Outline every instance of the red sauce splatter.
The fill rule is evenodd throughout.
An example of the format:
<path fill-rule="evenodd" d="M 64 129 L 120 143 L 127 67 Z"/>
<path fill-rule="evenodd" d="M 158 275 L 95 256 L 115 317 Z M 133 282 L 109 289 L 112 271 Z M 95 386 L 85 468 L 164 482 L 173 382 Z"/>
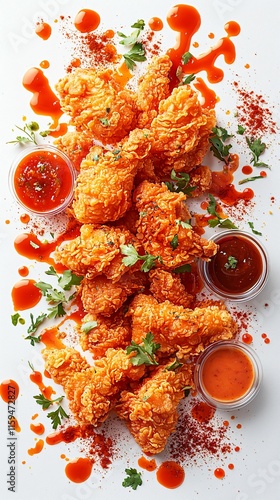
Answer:
<path fill-rule="evenodd" d="M 60 118 L 63 113 L 61 109 L 60 103 L 58 98 L 51 89 L 48 80 L 41 69 L 34 67 L 28 70 L 25 74 L 22 82 L 25 89 L 33 93 L 30 105 L 33 111 L 37 114 L 51 117 L 56 127 Z"/>
<path fill-rule="evenodd" d="M 94 463 L 92 459 L 85 457 L 81 457 L 71 461 L 66 465 L 65 469 L 65 473 L 68 479 L 72 481 L 72 482 L 79 483 L 86 481 L 90 476 L 92 471 L 93 463 Z"/>
<path fill-rule="evenodd" d="M 51 66 L 50 65 L 49 61 L 45 60 L 44 60 L 40 62 L 40 67 L 43 69 L 47 69 Z"/>
<path fill-rule="evenodd" d="M 19 386 L 16 381 L 12 379 L 8 379 L 3 381 L 0 385 L 0 395 L 3 401 L 7 403 L 11 402 L 11 403 L 15 401 L 18 397 L 19 393 Z"/>
<path fill-rule="evenodd" d="M 36 25 L 35 32 L 38 36 L 44 40 L 47 40 L 51 36 L 52 30 L 51 26 L 47 23 L 46 22 L 42 22 Z"/>
<path fill-rule="evenodd" d="M 43 342 L 48 349 L 61 349 L 65 348 L 65 344 L 59 339 L 59 332 L 58 327 L 52 327 L 54 328 L 49 328 L 44 330 L 41 334 L 41 342 Z"/>
<path fill-rule="evenodd" d="M 251 344 L 253 342 L 253 338 L 251 334 L 247 333 L 244 333 L 242 336 L 242 341 L 246 344 Z"/>
<path fill-rule="evenodd" d="M 234 468 L 234 464 L 230 463 L 228 465 L 228 469 L 231 470 L 235 469 Z"/>
<path fill-rule="evenodd" d="M 29 309 L 35 306 L 41 300 L 42 294 L 41 290 L 35 286 L 35 280 L 29 279 L 22 279 L 13 286 L 11 293 L 14 309 L 16 311 Z"/>
<path fill-rule="evenodd" d="M 36 454 L 38 454 L 43 450 L 44 444 L 44 440 L 40 439 L 36 442 L 35 447 L 28 449 L 28 453 L 31 457 L 32 456 Z"/>
<path fill-rule="evenodd" d="M 24 215 L 23 213 L 20 217 L 20 222 L 22 222 L 24 224 L 28 224 L 30 221 L 30 215 L 25 213 Z"/>
<path fill-rule="evenodd" d="M 179 487 L 184 481 L 185 477 L 185 473 L 183 467 L 178 463 L 174 461 L 169 460 L 162 463 L 157 470 L 156 475 L 158 482 L 163 486 L 167 488 L 173 489 Z"/>
<path fill-rule="evenodd" d="M 209 109 L 214 109 L 215 106 L 217 102 L 217 97 L 215 92 L 206 85 L 202 78 L 198 77 L 197 77 L 194 83 L 194 87 L 201 93 L 203 99 L 202 106 Z"/>
<path fill-rule="evenodd" d="M 18 274 L 22 277 L 27 277 L 29 273 L 29 271 L 28 267 L 24 266 L 20 266 L 22 267 L 18 268 Z"/>
<path fill-rule="evenodd" d="M 200 422 L 206 422 L 210 421 L 213 417 L 215 413 L 215 409 L 208 405 L 207 403 L 203 402 L 198 402 L 192 407 L 191 412 L 192 417 L 196 420 Z"/>
<path fill-rule="evenodd" d="M 242 173 L 246 175 L 250 175 L 253 171 L 253 168 L 251 166 L 247 165 L 246 165 L 242 167 Z"/>
<path fill-rule="evenodd" d="M 240 450 L 240 447 L 238 446 L 237 446 L 233 449 L 237 452 L 241 451 Z"/>
<path fill-rule="evenodd" d="M 236 427 L 237 429 L 241 429 L 242 428 L 242 424 L 237 424 Z"/>
<path fill-rule="evenodd" d="M 66 123 L 60 123 L 54 128 L 50 128 L 49 135 L 50 136 L 56 138 L 62 136 L 66 134 L 68 130 L 68 124 Z"/>
<path fill-rule="evenodd" d="M 36 424 L 32 424 L 31 422 L 30 426 L 30 430 L 36 434 L 36 435 L 40 435 L 44 434 L 45 430 L 45 429 L 44 425 L 40 423 Z"/>
<path fill-rule="evenodd" d="M 138 464 L 141 468 L 146 470 L 150 472 L 155 470 L 157 466 L 156 463 L 155 459 L 148 460 L 146 457 L 143 456 L 138 459 Z"/>
<path fill-rule="evenodd" d="M 156 31 L 161 31 L 163 28 L 163 23 L 161 19 L 157 17 L 152 17 L 148 22 L 148 24 L 151 30 Z"/>
<path fill-rule="evenodd" d="M 214 474 L 217 479 L 223 479 L 225 477 L 225 473 L 224 469 L 220 468 L 216 468 L 214 471 Z"/>
<path fill-rule="evenodd" d="M 98 13 L 92 10 L 88 9 L 83 9 L 79 11 L 74 20 L 74 24 L 76 28 L 76 29 L 82 33 L 88 33 L 95 30 L 99 25 L 100 23 L 100 17 Z"/>
<path fill-rule="evenodd" d="M 45 397 L 47 399 L 51 399 L 53 394 L 55 394 L 55 390 L 50 386 L 47 386 L 44 384 L 42 374 L 38 371 L 33 371 L 29 376 L 31 381 L 35 384 L 36 384 L 40 391 Z"/>

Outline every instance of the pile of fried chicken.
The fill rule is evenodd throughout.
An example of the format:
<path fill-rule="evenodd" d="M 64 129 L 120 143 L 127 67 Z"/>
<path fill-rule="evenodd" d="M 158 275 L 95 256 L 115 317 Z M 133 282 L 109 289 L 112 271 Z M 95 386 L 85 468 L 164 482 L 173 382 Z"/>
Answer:
<path fill-rule="evenodd" d="M 56 87 L 63 111 L 69 116 L 73 130 L 56 140 L 56 145 L 68 155 L 78 172 L 71 211 L 80 226 L 80 236 L 59 245 L 54 252 L 54 260 L 83 277 L 79 290 L 85 313 L 81 325 L 77 325 L 81 350 L 92 353 L 93 363 L 89 364 L 77 349 L 66 347 L 62 349 L 44 349 L 43 354 L 46 368 L 55 382 L 63 386 L 71 410 L 78 424 L 97 426 L 105 420 L 112 409 L 124 420 L 143 452 L 153 454 L 161 452 L 176 426 L 179 402 L 184 398 L 186 388 L 193 388 L 193 361 L 210 343 L 235 337 L 237 325 L 222 301 L 206 300 L 200 303 L 186 288 L 181 271 L 195 265 L 199 259 L 208 260 L 217 252 L 216 244 L 201 237 L 192 225 L 188 204 L 189 197 L 196 197 L 210 189 L 212 171 L 201 163 L 208 149 L 209 136 L 216 122 L 214 110 L 203 107 L 196 90 L 187 84 L 171 89 L 169 75 L 171 64 L 168 55 L 154 57 L 139 81 L 136 91 L 122 85 L 117 72 L 111 69 L 77 69 L 60 80 Z M 137 347 L 147 348 L 147 334 L 153 339 L 154 353 L 147 358 L 153 363 L 143 363 L 136 360 Z M 191 188 L 190 196 L 174 187 L 172 179 L 188 179 Z"/>

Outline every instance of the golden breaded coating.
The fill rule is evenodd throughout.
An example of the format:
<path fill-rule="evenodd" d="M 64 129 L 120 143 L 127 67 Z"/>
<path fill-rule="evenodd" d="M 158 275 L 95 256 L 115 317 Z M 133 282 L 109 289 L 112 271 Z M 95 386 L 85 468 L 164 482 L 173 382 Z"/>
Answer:
<path fill-rule="evenodd" d="M 120 249 L 120 245 L 132 243 L 138 250 L 140 246 L 135 237 L 126 228 L 112 227 L 104 225 L 98 226 L 90 224 L 81 225 L 80 232 L 80 236 L 72 240 L 63 243 L 55 249 L 53 256 L 56 262 L 62 264 L 76 273 L 84 275 L 90 279 L 101 274 L 103 274 L 113 281 L 117 281 L 127 270 L 126 266 L 122 263 L 123 256 Z M 136 271 L 141 266 L 137 263 L 132 268 Z"/>
<path fill-rule="evenodd" d="M 81 164 L 81 171 L 77 178 L 72 207 L 77 220 L 82 223 L 105 223 L 109 221 L 115 221 L 124 215 L 131 205 L 131 194 L 135 177 L 140 160 L 147 155 L 150 148 L 150 144 L 143 130 L 135 129 L 122 144 L 100 156 L 95 154 L 95 151 L 89 153 L 86 158 Z"/>
<path fill-rule="evenodd" d="M 94 366 L 90 366 L 81 371 L 75 370 L 67 370 L 67 378 L 63 377 L 62 384 L 69 403 L 69 407 L 73 414 L 76 420 L 80 424 L 91 424 L 95 426 L 104 421 L 107 417 L 110 410 L 114 405 L 119 393 L 125 386 L 128 380 L 139 380 L 144 374 L 146 368 L 142 366 L 138 367 L 133 366 L 129 357 L 123 349 L 109 349 L 104 358 L 96 361 Z M 63 356 L 70 359 L 69 366 L 71 363 L 71 356 L 76 357 L 74 348 L 71 354 L 67 348 L 65 355 L 62 350 L 56 350 L 54 349 L 50 352 L 45 348 L 43 355 L 48 370 L 50 374 L 57 373 L 57 368 L 63 366 Z"/>
<path fill-rule="evenodd" d="M 138 128 L 148 127 L 157 114 L 160 101 L 167 98 L 170 94 L 170 84 L 169 73 L 172 63 L 168 55 L 163 55 L 154 57 L 148 66 L 146 72 L 139 79 L 138 84 L 136 105 L 140 113 L 138 117 L 137 124 Z"/>
<path fill-rule="evenodd" d="M 162 269 L 154 269 L 149 272 L 150 287 L 150 291 L 158 302 L 163 302 L 166 300 L 176 305 L 180 305 L 186 308 L 192 307 L 195 298 L 194 295 L 188 293 L 185 288 L 181 281 L 180 276 Z"/>
<path fill-rule="evenodd" d="M 119 141 L 127 135 L 136 126 L 136 97 L 134 93 L 128 89 L 123 89 L 121 85 L 114 79 L 112 70 L 104 69 L 98 71 L 93 68 L 78 68 L 72 73 L 68 74 L 56 84 L 56 89 L 60 97 L 60 101 L 63 111 L 71 117 L 70 123 L 75 126 L 79 130 L 83 130 L 91 133 L 94 138 L 106 144 L 113 144 Z"/>
<path fill-rule="evenodd" d="M 196 189 L 192 190 L 191 195 L 193 198 L 199 196 L 210 189 L 212 182 L 212 173 L 209 167 L 207 166 L 198 166 L 193 169 L 189 172 L 190 178 L 189 185 L 193 187 L 196 187 Z"/>
<path fill-rule="evenodd" d="M 119 417 L 125 420 L 129 429 L 135 440 L 139 445 L 144 453 L 153 454 L 159 453 L 164 450 L 168 438 L 175 429 L 178 418 L 178 404 L 184 397 L 184 387 L 193 385 L 191 370 L 189 366 L 185 365 L 180 369 L 175 371 L 168 369 L 171 365 L 162 366 L 150 377 L 144 380 L 139 389 L 133 392 L 127 391 L 123 391 L 119 400 L 116 406 L 116 410 Z"/>
<path fill-rule="evenodd" d="M 237 326 L 230 313 L 222 302 L 209 303 L 204 307 L 196 307 L 193 309 L 188 309 L 181 306 L 177 306 L 168 301 L 159 304 L 154 297 L 140 294 L 133 299 L 128 314 L 131 315 L 132 325 L 132 339 L 137 343 L 141 343 L 144 336 L 150 331 L 154 336 L 154 342 L 159 343 L 161 347 L 157 352 L 166 355 L 171 355 L 177 351 L 186 355 L 197 354 L 203 350 L 207 345 L 220 340 L 227 340 L 233 338 L 237 331 Z"/>
<path fill-rule="evenodd" d="M 45 368 L 52 378 L 56 383 L 64 386 L 68 378 L 74 374 L 72 373 L 78 373 L 87 370 L 90 366 L 84 358 L 73 348 L 67 347 L 63 349 L 44 349 L 42 352 L 43 359 L 45 360 Z"/>
<path fill-rule="evenodd" d="M 138 291 L 143 291 L 147 280 L 145 273 L 139 271 L 137 272 L 127 272 L 121 276 L 117 282 L 113 282 L 104 276 L 103 275 L 97 276 L 91 280 L 85 278 L 82 282 L 81 287 L 81 298 L 85 311 L 94 314 L 100 314 L 108 317 L 118 310 L 130 295 Z"/>
<path fill-rule="evenodd" d="M 86 157 L 93 145 L 93 135 L 85 132 L 70 131 L 61 136 L 54 141 L 54 145 L 62 151 L 68 156 L 76 170 L 79 171 L 82 160 Z"/>
<path fill-rule="evenodd" d="M 217 245 L 212 241 L 201 238 L 192 228 L 185 227 L 181 222 L 187 222 L 190 217 L 185 202 L 186 196 L 181 192 L 176 193 L 169 191 L 165 184 L 155 184 L 145 181 L 135 189 L 134 196 L 136 206 L 141 216 L 137 224 L 137 236 L 146 252 L 154 256 L 160 256 L 162 265 L 169 269 L 173 269 L 182 265 L 193 262 L 197 258 L 207 260 L 215 254 L 217 250 Z"/>
<path fill-rule="evenodd" d="M 110 317 L 105 317 L 100 315 L 90 314 L 86 314 L 83 319 L 80 327 L 77 327 L 80 345 L 84 351 L 90 351 L 93 355 L 94 359 L 97 359 L 105 355 L 107 350 L 110 348 L 125 348 L 130 343 L 131 337 L 131 328 L 129 319 L 125 315 L 125 310 L 122 308 Z M 90 330 L 86 332 L 82 329 L 88 326 L 92 321 L 95 326 Z"/>

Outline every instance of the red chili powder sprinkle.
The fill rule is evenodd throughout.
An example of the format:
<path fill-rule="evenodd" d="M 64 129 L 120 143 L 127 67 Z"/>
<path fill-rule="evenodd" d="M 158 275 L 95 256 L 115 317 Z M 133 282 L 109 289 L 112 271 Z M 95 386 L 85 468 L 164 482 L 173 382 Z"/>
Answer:
<path fill-rule="evenodd" d="M 238 118 L 239 124 L 244 126 L 246 129 L 246 135 L 250 135 L 256 137 L 260 137 L 266 134 L 276 134 L 276 123 L 273 119 L 272 111 L 269 109 L 268 104 L 262 95 L 256 93 L 252 90 L 249 91 L 239 86 L 238 82 L 234 81 L 233 84 L 239 99 L 237 106 Z"/>
<path fill-rule="evenodd" d="M 228 436 L 229 428 L 225 426 L 223 422 L 219 423 L 214 417 L 211 421 L 204 422 L 200 422 L 192 418 L 191 413 L 191 409 L 186 410 L 182 410 L 178 423 L 176 431 L 172 436 L 168 447 L 169 455 L 172 460 L 178 461 L 182 464 L 187 463 L 192 459 L 192 463 L 196 463 L 196 459 L 203 459 L 206 463 L 209 456 L 221 457 L 223 455 L 227 456 L 232 450 L 232 445 L 229 440 Z"/>

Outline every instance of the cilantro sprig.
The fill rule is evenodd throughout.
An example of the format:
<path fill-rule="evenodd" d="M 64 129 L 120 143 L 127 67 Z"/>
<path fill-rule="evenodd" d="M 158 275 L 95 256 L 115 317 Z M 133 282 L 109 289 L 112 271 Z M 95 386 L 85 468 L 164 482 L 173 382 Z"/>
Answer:
<path fill-rule="evenodd" d="M 33 396 L 37 403 L 37 404 L 41 405 L 43 410 L 47 409 L 54 404 L 58 404 L 59 405 L 57 409 L 57 410 L 47 413 L 47 417 L 51 419 L 52 423 L 52 427 L 53 429 L 57 429 L 58 425 L 61 425 L 63 417 L 64 418 L 69 418 L 69 416 L 65 411 L 60 404 L 65 396 L 61 396 L 53 400 L 48 399 L 42 394 L 38 394 L 40 395 Z"/>
<path fill-rule="evenodd" d="M 196 186 L 193 186 L 189 185 L 190 179 L 190 175 L 187 173 L 181 172 L 177 173 L 173 168 L 170 175 L 171 181 L 172 182 L 166 181 L 165 183 L 170 192 L 182 192 L 188 196 L 190 197 L 192 196 L 192 192 L 196 189 Z"/>
<path fill-rule="evenodd" d="M 271 167 L 265 163 L 260 161 L 259 160 L 259 156 L 263 154 L 266 148 L 266 143 L 262 142 L 260 138 L 257 139 L 246 137 L 246 141 L 249 148 L 252 154 L 252 158 L 250 162 L 253 163 L 254 168 L 255 167 L 268 168 L 270 169 Z"/>
<path fill-rule="evenodd" d="M 36 122 L 32 121 L 32 122 L 27 123 L 22 127 L 15 125 L 16 130 L 17 129 L 25 135 L 20 135 L 16 136 L 16 140 L 8 141 L 7 144 L 23 144 L 32 143 L 36 145 L 38 144 L 37 141 L 36 134 L 39 130 L 39 124 Z M 45 137 L 49 135 L 50 131 L 43 131 L 39 133 L 41 137 Z"/>
<path fill-rule="evenodd" d="M 208 225 L 213 228 L 217 226 L 224 228 L 233 229 L 237 229 L 237 226 L 229 219 L 224 219 L 220 217 L 216 210 L 216 201 L 213 195 L 209 193 L 209 201 L 210 199 L 207 209 L 208 213 L 214 217 L 208 220 Z"/>
<path fill-rule="evenodd" d="M 235 257 L 230 255 L 230 257 L 229 255 L 227 261 L 224 265 L 225 269 L 236 269 L 238 262 L 238 261 Z"/>
<path fill-rule="evenodd" d="M 227 165 L 230 163 L 231 159 L 230 152 L 231 147 L 232 149 L 232 144 L 225 144 L 225 142 L 233 136 L 228 134 L 227 130 L 222 127 L 214 127 L 210 136 L 209 141 L 211 145 L 210 149 L 215 157 L 222 161 Z"/>
<path fill-rule="evenodd" d="M 142 62 L 146 60 L 145 50 L 143 44 L 137 40 L 142 30 L 144 30 L 145 24 L 144 20 L 140 19 L 130 27 L 135 28 L 132 33 L 128 36 L 118 31 L 117 34 L 123 39 L 119 43 L 125 46 L 130 48 L 127 52 L 123 54 L 124 59 L 126 65 L 129 70 L 133 70 L 137 62 Z"/>
<path fill-rule="evenodd" d="M 154 267 L 155 263 L 161 257 L 157 256 L 154 256 L 149 254 L 145 254 L 144 256 L 138 254 L 137 250 L 135 248 L 132 244 L 123 245 L 125 244 L 121 245 L 120 246 L 121 253 L 126 257 L 123 257 L 122 261 L 124 265 L 129 267 L 135 264 L 138 260 L 142 260 L 143 262 L 141 269 L 143 272 L 147 272 Z"/>
<path fill-rule="evenodd" d="M 141 476 L 141 472 L 139 472 L 134 468 L 127 468 L 126 467 L 125 472 L 127 475 L 123 481 L 122 484 L 123 487 L 130 487 L 134 490 L 136 490 L 138 486 L 141 486 L 143 481 L 142 480 Z"/>
<path fill-rule="evenodd" d="M 134 352 L 137 354 L 133 357 L 129 359 L 134 366 L 138 366 L 143 364 L 148 365 L 159 365 L 154 356 L 155 352 L 160 348 L 160 343 L 153 343 L 154 337 L 150 331 L 142 340 L 143 340 L 142 344 L 138 344 L 132 340 L 131 345 L 127 346 L 126 351 L 127 354 Z"/>

